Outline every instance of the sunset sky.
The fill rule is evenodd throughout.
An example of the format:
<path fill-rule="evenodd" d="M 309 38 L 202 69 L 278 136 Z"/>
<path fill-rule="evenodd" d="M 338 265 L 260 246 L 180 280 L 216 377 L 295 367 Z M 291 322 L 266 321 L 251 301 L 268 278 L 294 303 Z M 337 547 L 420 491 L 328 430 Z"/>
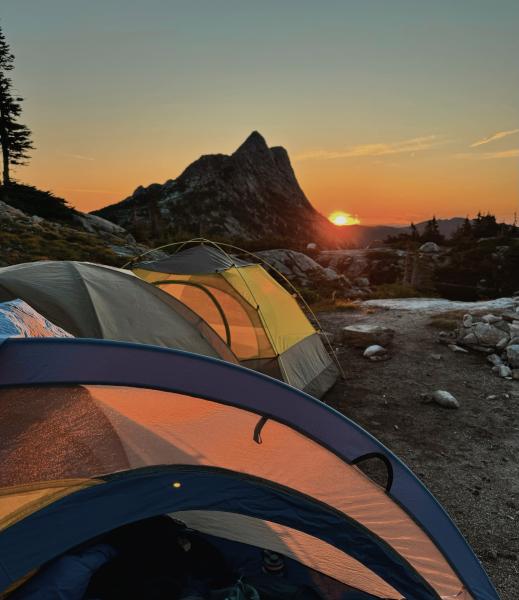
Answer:
<path fill-rule="evenodd" d="M 82 210 L 92 210 L 126 197 L 138 186 L 174 178 L 201 153 L 232 152 L 252 130 L 259 130 L 271 145 L 283 145 L 290 154 L 297 177 L 311 202 L 326 215 L 334 211 L 348 211 L 366 224 L 401 224 L 428 218 L 434 213 L 439 217 L 460 216 L 490 210 L 509 222 L 519 207 L 519 1 L 513 0 L 196 0 L 1 0 L 1 23 L 16 56 L 15 83 L 20 94 L 26 98 L 24 120 L 33 130 L 36 148 L 30 165 L 15 173 L 20 180 L 54 192 Z"/>

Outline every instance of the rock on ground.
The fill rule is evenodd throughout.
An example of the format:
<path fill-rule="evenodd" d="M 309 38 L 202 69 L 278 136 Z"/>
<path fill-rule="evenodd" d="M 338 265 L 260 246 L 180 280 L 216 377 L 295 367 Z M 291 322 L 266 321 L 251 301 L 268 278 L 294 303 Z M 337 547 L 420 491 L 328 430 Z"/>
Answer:
<path fill-rule="evenodd" d="M 507 361 L 512 368 L 519 368 L 519 344 L 514 344 L 507 347 L 506 350 Z"/>
<path fill-rule="evenodd" d="M 479 317 L 473 314 L 465 314 L 462 319 L 456 332 L 456 340 L 459 345 L 468 347 L 473 350 L 487 354 L 487 361 L 493 366 L 492 371 L 499 377 L 509 379 L 514 378 L 513 370 L 519 367 L 519 320 L 514 319 L 519 313 L 519 301 L 512 297 L 503 311 L 498 314 L 489 313 Z"/>
<path fill-rule="evenodd" d="M 375 344 L 371 345 L 366 348 L 363 354 L 364 357 L 369 358 L 382 355 L 387 353 L 387 350 L 383 347 L 379 345 Z"/>
<path fill-rule="evenodd" d="M 341 335 L 341 340 L 343 344 L 349 345 L 358 348 L 365 348 L 372 345 L 387 346 L 391 344 L 395 334 L 395 330 L 391 328 L 375 325 L 363 323 L 351 325 L 342 328 Z"/>
<path fill-rule="evenodd" d="M 437 253 L 441 251 L 441 248 L 436 243 L 432 242 L 426 242 L 420 246 L 419 251 L 425 253 Z"/>
<path fill-rule="evenodd" d="M 275 249 L 256 252 L 268 265 L 270 265 L 280 272 L 292 282 L 303 287 L 309 288 L 313 288 L 322 284 L 337 286 L 339 288 L 348 288 L 352 284 L 343 276 L 339 275 L 336 271 L 331 268 L 322 266 L 310 257 L 303 253 L 287 249 Z"/>
<path fill-rule="evenodd" d="M 496 373 L 499 377 L 504 378 L 511 378 L 512 374 L 511 368 L 506 365 L 502 364 L 500 365 L 492 367 L 492 371 Z"/>
<path fill-rule="evenodd" d="M 468 351 L 466 349 L 455 344 L 448 344 L 448 347 L 451 351 L 459 353 L 468 353 Z"/>
<path fill-rule="evenodd" d="M 431 396 L 433 401 L 437 404 L 443 407 L 456 409 L 460 406 L 458 401 L 450 392 L 443 390 L 435 390 Z"/>

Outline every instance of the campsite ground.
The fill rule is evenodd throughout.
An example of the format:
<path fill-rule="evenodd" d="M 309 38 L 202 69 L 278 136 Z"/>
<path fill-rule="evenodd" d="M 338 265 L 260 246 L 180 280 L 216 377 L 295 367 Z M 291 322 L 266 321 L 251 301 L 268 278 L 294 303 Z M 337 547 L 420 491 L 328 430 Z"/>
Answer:
<path fill-rule="evenodd" d="M 324 400 L 371 432 L 409 465 L 445 507 L 476 552 L 493 581 L 503 600 L 516 600 L 519 583 L 519 382 L 496 378 L 483 355 L 455 353 L 437 342 L 439 329 L 431 325 L 456 316 L 447 303 L 441 307 L 414 310 L 388 309 L 363 306 L 357 310 L 321 313 L 319 317 L 326 331 L 338 332 L 345 325 L 362 322 L 392 327 L 396 332 L 389 361 L 373 362 L 362 357 L 362 351 L 337 344 L 340 359 L 346 374 L 346 380 L 337 384 Z M 450 410 L 423 401 L 420 395 L 439 389 L 448 390 L 460 401 L 459 410 Z"/>

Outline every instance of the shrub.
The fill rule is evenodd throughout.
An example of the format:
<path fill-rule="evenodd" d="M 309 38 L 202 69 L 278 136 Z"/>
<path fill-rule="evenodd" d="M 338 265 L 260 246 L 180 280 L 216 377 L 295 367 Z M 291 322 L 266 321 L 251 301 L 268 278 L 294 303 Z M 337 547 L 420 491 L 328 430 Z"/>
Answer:
<path fill-rule="evenodd" d="M 407 298 L 418 297 L 425 297 L 424 293 L 420 292 L 414 287 L 405 284 L 397 283 L 381 284 L 375 288 L 369 298 L 376 299 Z M 428 297 L 431 294 L 427 294 Z"/>
<path fill-rule="evenodd" d="M 344 298 L 334 299 L 323 299 L 311 305 L 312 310 L 317 311 L 334 311 L 341 312 L 352 311 L 356 311 L 360 309 L 360 305 L 358 301 L 353 300 Z"/>
<path fill-rule="evenodd" d="M 434 315 L 428 323 L 429 326 L 443 331 L 453 331 L 457 329 L 459 321 L 457 318 L 450 318 L 446 316 L 442 315 Z"/>
<path fill-rule="evenodd" d="M 7 186 L 0 186 L 0 198 L 8 204 L 24 212 L 29 215 L 36 215 L 49 220 L 54 221 L 69 222 L 73 221 L 76 211 L 68 205 L 66 200 L 55 196 L 51 192 L 38 190 L 34 186 L 12 183 Z"/>

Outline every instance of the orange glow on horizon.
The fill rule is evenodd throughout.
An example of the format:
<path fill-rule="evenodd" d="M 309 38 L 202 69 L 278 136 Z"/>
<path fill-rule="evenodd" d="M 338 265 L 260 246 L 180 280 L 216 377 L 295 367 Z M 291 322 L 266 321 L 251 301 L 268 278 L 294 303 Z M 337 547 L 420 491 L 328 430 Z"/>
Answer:
<path fill-rule="evenodd" d="M 358 224 L 362 221 L 355 215 L 353 215 L 347 212 L 341 211 L 335 211 L 330 214 L 328 218 L 334 225 L 339 226 L 348 226 Z"/>

